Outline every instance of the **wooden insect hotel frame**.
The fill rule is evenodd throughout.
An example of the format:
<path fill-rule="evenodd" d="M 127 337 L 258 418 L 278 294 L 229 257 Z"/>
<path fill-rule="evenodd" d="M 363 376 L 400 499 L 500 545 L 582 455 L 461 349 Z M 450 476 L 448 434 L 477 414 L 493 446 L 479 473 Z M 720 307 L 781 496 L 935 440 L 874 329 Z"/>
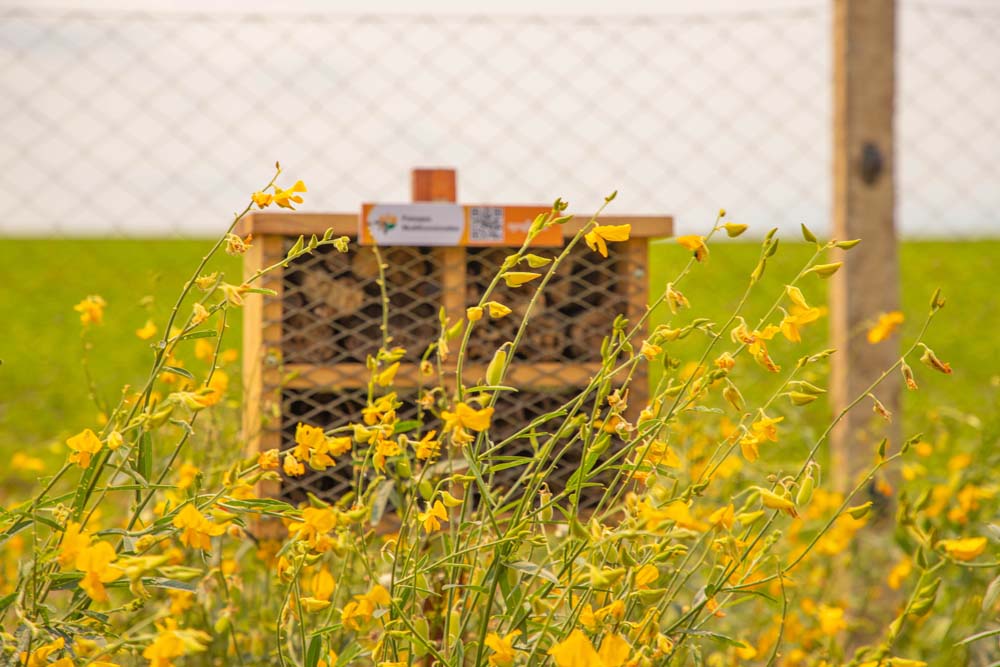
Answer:
<path fill-rule="evenodd" d="M 325 247 L 265 276 L 261 285 L 277 294 L 248 298 L 244 307 L 243 372 L 245 389 L 244 434 L 250 452 L 293 447 L 296 423 L 301 422 L 330 429 L 358 419 L 365 404 L 369 373 L 364 362 L 381 345 L 381 317 L 377 262 L 372 248 L 356 245 L 359 214 L 256 213 L 245 218 L 237 232 L 253 235 L 253 245 L 245 256 L 245 275 L 280 262 L 300 235 L 323 235 L 327 228 L 353 239 L 347 255 Z M 600 345 L 618 312 L 635 322 L 648 308 L 648 242 L 673 233 L 671 217 L 601 216 L 600 224 L 632 224 L 631 239 L 614 245 L 607 260 L 580 243 L 567 258 L 537 304 L 505 382 L 519 390 L 500 394 L 491 432 L 496 439 L 509 435 L 537 416 L 557 408 L 587 385 L 600 366 Z M 438 313 L 442 306 L 452 322 L 464 319 L 467 306 L 475 305 L 502 261 L 512 250 L 508 247 L 393 247 L 380 248 L 386 268 L 391 344 L 408 350 L 393 386 L 404 404 L 398 418 L 413 419 L 420 385 L 419 358 L 439 333 Z M 468 348 L 464 376 L 473 382 L 482 376 L 497 347 L 513 338 L 532 293 L 530 286 L 514 289 L 501 285 L 494 297 L 514 310 L 511 316 L 476 327 Z M 344 455 L 336 467 L 271 484 L 260 491 L 298 503 L 306 499 L 306 491 L 325 498 L 338 498 L 353 485 L 353 461 Z M 455 201 L 455 172 L 448 170 L 414 170 L 413 201 Z M 630 406 L 643 407 L 648 380 L 642 375 L 631 382 Z M 565 224 L 565 238 L 570 239 L 588 220 L 587 216 Z M 572 460 L 567 460 L 564 474 L 549 481 L 557 486 L 573 473 Z M 529 454 L 531 445 L 515 443 L 510 454 Z M 511 468 L 507 475 L 519 476 L 519 470 Z"/>

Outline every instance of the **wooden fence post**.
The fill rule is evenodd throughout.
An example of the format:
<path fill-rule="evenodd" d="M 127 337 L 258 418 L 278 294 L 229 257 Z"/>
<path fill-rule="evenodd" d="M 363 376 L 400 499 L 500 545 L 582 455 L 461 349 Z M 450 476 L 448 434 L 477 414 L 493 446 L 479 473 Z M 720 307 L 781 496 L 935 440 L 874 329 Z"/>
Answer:
<path fill-rule="evenodd" d="M 867 342 L 866 331 L 878 314 L 899 309 L 899 278 L 894 213 L 894 174 L 895 0 L 834 0 L 833 31 L 834 138 L 833 157 L 833 236 L 840 240 L 862 238 L 862 243 L 839 257 L 845 264 L 833 278 L 831 295 L 833 356 L 831 393 L 835 415 L 861 394 L 899 357 L 898 341 L 894 338 L 874 345 Z M 856 498 L 854 504 L 882 498 L 871 515 L 870 524 L 855 536 L 850 563 L 837 587 L 842 591 L 851 617 L 848 646 L 858 646 L 878 637 L 895 612 L 899 597 L 886 587 L 885 576 L 896 558 L 887 543 L 892 523 L 892 502 L 872 489 Z M 874 464 L 878 440 L 888 437 L 894 449 L 900 446 L 898 422 L 887 423 L 872 412 L 873 400 L 866 398 L 846 415 L 832 434 L 832 481 L 844 493 L 860 482 L 860 475 Z M 874 393 L 892 413 L 899 414 L 900 375 L 893 374 Z"/>
<path fill-rule="evenodd" d="M 833 179 L 833 230 L 835 239 L 864 239 L 860 245 L 840 257 L 845 264 L 832 280 L 832 344 L 837 350 L 832 366 L 831 395 L 836 414 L 869 386 L 899 356 L 898 343 L 893 339 L 872 346 L 865 337 L 869 323 L 881 313 L 899 309 L 899 278 L 894 213 L 894 148 L 893 137 L 895 31 L 895 0 L 835 0 L 833 25 L 834 122 Z M 833 432 L 833 476 L 841 491 L 856 483 L 858 474 L 871 466 L 877 441 L 887 435 L 895 447 L 899 447 L 898 427 L 876 422 L 870 398 L 852 410 Z M 898 412 L 901 383 L 894 374 L 875 393 L 891 412 Z"/>

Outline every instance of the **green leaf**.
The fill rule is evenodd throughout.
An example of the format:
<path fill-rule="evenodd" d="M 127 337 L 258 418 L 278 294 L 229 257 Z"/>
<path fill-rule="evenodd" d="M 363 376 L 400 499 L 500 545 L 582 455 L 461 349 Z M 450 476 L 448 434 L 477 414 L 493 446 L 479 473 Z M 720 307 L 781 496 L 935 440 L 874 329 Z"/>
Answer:
<path fill-rule="evenodd" d="M 995 605 L 1000 595 L 1000 575 L 989 584 L 983 597 L 982 608 L 981 606 L 983 612 L 989 612 Z"/>
<path fill-rule="evenodd" d="M 538 577 L 556 585 L 560 584 L 559 579 L 551 572 L 534 563 L 527 561 L 512 562 L 507 565 L 512 569 Z"/>
<path fill-rule="evenodd" d="M 382 480 L 374 494 L 371 514 L 370 519 L 370 524 L 374 526 L 378 524 L 383 516 L 395 484 L 393 480 Z"/>
<path fill-rule="evenodd" d="M 965 638 L 956 643 L 955 646 L 961 646 L 994 636 L 1000 635 L 1000 628 L 996 628 L 978 633 Z"/>
<path fill-rule="evenodd" d="M 0 615 L 2 615 L 11 604 L 16 600 L 18 594 L 16 591 L 0 598 Z"/>
<path fill-rule="evenodd" d="M 187 370 L 179 367 L 167 366 L 162 367 L 162 372 L 168 372 L 179 375 L 191 380 L 195 380 L 194 375 Z"/>
<path fill-rule="evenodd" d="M 204 330 L 202 331 L 192 332 L 184 335 L 179 338 L 178 341 L 190 340 L 204 338 L 215 337 L 217 336 L 217 332 L 213 330 Z"/>
<path fill-rule="evenodd" d="M 743 647 L 745 646 L 744 642 L 727 636 L 720 633 L 702 630 L 688 630 L 683 629 L 676 631 L 682 634 L 686 634 L 692 636 L 704 637 L 723 644 L 735 647 Z"/>
<path fill-rule="evenodd" d="M 316 634 L 311 637 L 306 655 L 305 663 L 306 667 L 316 667 L 319 661 L 322 644 L 322 640 L 320 634 Z"/>
<path fill-rule="evenodd" d="M 192 583 L 184 582 L 172 579 L 158 577 L 142 578 L 142 584 L 149 587 L 193 592 L 197 590 L 196 584 Z"/>
<path fill-rule="evenodd" d="M 227 500 L 219 505 L 225 509 L 231 509 L 255 512 L 268 512 L 281 513 L 294 511 L 294 507 L 288 503 L 276 499 L 258 498 L 259 499 L 233 500 Z"/>
<path fill-rule="evenodd" d="M 148 480 L 152 474 L 152 461 L 153 457 L 152 446 L 152 435 L 148 432 L 144 431 L 140 437 L 137 460 L 136 471 L 143 479 Z"/>
<path fill-rule="evenodd" d="M 393 434 L 408 433 L 418 428 L 423 424 L 418 420 L 404 420 L 396 423 L 394 427 Z"/>

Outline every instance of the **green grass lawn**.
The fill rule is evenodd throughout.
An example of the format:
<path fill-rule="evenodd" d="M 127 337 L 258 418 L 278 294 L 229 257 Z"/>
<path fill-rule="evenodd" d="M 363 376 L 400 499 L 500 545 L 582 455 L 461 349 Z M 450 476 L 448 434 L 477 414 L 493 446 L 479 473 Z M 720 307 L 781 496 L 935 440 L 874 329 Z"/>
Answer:
<path fill-rule="evenodd" d="M 122 385 L 141 380 L 153 356 L 148 343 L 137 339 L 135 332 L 150 316 L 161 326 L 177 292 L 210 244 L 202 241 L 123 240 L 0 240 L 0 310 L 4 319 L 0 347 L 0 453 L 28 447 L 39 451 L 66 435 L 95 424 L 97 410 L 90 398 L 83 366 L 79 319 L 72 306 L 89 294 L 99 294 L 108 302 L 104 324 L 93 331 L 90 367 L 105 401 L 115 400 Z M 996 295 L 1000 241 L 982 242 L 911 242 L 901 246 L 903 307 L 908 317 L 902 333 L 904 341 L 913 334 L 924 314 L 932 291 L 940 285 L 949 303 L 929 332 L 928 343 L 956 369 L 952 376 L 929 377 L 922 367 L 914 367 L 925 379 L 921 392 L 907 397 L 906 412 L 916 415 L 935 407 L 974 412 L 988 405 L 998 371 L 996 361 L 1000 347 L 1000 300 Z M 721 319 L 734 307 L 758 254 L 757 243 L 729 243 L 714 248 L 708 265 L 698 267 L 682 288 L 700 315 Z M 755 322 L 811 251 L 804 244 L 784 244 L 747 306 L 748 321 Z M 671 242 L 654 245 L 651 272 L 652 290 L 660 289 L 686 259 L 686 251 Z M 804 342 L 814 348 L 824 345 L 828 321 L 817 322 Z M 235 281 L 241 272 L 239 259 L 223 256 L 213 269 L 222 270 Z M 823 302 L 826 283 L 811 279 L 804 290 L 811 302 Z M 235 321 L 229 333 L 231 347 L 240 345 L 240 322 Z"/>

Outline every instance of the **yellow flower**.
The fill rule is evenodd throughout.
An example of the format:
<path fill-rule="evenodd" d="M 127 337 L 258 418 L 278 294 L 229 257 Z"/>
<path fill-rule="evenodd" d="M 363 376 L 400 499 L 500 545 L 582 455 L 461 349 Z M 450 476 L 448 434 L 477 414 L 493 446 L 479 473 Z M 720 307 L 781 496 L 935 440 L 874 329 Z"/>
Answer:
<path fill-rule="evenodd" d="M 432 458 L 438 454 L 440 447 L 440 441 L 435 439 L 436 431 L 432 430 L 425 434 L 414 446 L 415 455 L 418 460 L 426 460 Z"/>
<path fill-rule="evenodd" d="M 727 529 L 731 529 L 733 525 L 735 516 L 735 510 L 734 505 L 731 503 L 717 510 L 710 515 L 708 521 L 714 526 L 721 526 Z"/>
<path fill-rule="evenodd" d="M 604 258 L 608 257 L 607 242 L 623 242 L 629 239 L 631 228 L 631 224 L 624 224 L 622 225 L 597 225 L 592 230 L 585 234 L 584 239 L 586 243 L 591 250 L 599 252 Z"/>
<path fill-rule="evenodd" d="M 278 449 L 274 448 L 260 453 L 258 457 L 258 466 L 263 470 L 274 470 L 278 468 L 280 464 L 280 453 Z"/>
<path fill-rule="evenodd" d="M 244 300 L 243 296 L 249 288 L 247 285 L 239 285 L 239 286 L 227 283 L 221 283 L 220 288 L 226 301 L 231 305 L 238 308 L 244 304 Z"/>
<path fill-rule="evenodd" d="M 178 473 L 179 477 L 177 485 L 179 489 L 184 489 L 189 488 L 196 478 L 200 471 L 198 467 L 189 462 L 185 462 L 181 466 Z"/>
<path fill-rule="evenodd" d="M 448 521 L 448 515 L 446 509 L 440 500 L 436 500 L 432 505 L 428 502 L 427 511 L 418 513 L 418 519 L 427 533 L 431 533 L 441 529 L 441 521 Z"/>
<path fill-rule="evenodd" d="M 215 354 L 215 345 L 200 337 L 196 342 L 194 352 L 196 359 L 206 362 L 210 362 Z"/>
<path fill-rule="evenodd" d="M 759 438 L 769 440 L 773 442 L 778 442 L 776 425 L 785 419 L 783 417 L 769 418 L 761 412 L 758 420 L 753 423 L 751 427 L 753 434 Z"/>
<path fill-rule="evenodd" d="M 615 634 L 605 636 L 601 643 L 598 653 L 604 667 L 619 667 L 627 661 L 631 652 L 631 647 L 627 641 L 620 635 Z"/>
<path fill-rule="evenodd" d="M 115 580 L 122 576 L 123 572 L 120 568 L 111 565 L 117 558 L 117 554 L 111 544 L 105 541 L 99 541 L 85 548 L 77 554 L 75 562 L 76 569 L 83 571 L 84 576 L 79 583 L 80 586 L 92 600 L 100 602 L 107 601 L 108 597 L 104 584 Z"/>
<path fill-rule="evenodd" d="M 516 658 L 519 651 L 513 647 L 513 642 L 521 633 L 519 629 L 507 634 L 501 638 L 496 632 L 489 632 L 484 641 L 485 645 L 493 651 L 488 660 L 491 667 L 510 667 Z"/>
<path fill-rule="evenodd" d="M 318 551 L 324 551 L 330 546 L 328 535 L 337 525 L 337 514 L 330 508 L 308 507 L 302 510 L 301 522 L 292 523 L 288 528 L 289 533 L 304 541 L 308 542 L 311 548 Z"/>
<path fill-rule="evenodd" d="M 142 340 L 148 340 L 157 334 L 157 328 L 154 322 L 150 318 L 143 326 L 135 331 L 137 337 Z"/>
<path fill-rule="evenodd" d="M 601 658 L 586 635 L 578 629 L 574 629 L 568 638 L 549 649 L 548 655 L 552 656 L 557 667 L 605 667 Z"/>
<path fill-rule="evenodd" d="M 182 530 L 180 538 L 183 545 L 207 551 L 211 548 L 210 538 L 222 534 L 225 530 L 225 526 L 214 523 L 201 514 L 194 504 L 188 503 L 174 518 L 171 525 Z"/>
<path fill-rule="evenodd" d="M 270 205 L 274 199 L 273 195 L 260 191 L 252 193 L 252 199 L 259 209 L 262 209 Z"/>
<path fill-rule="evenodd" d="M 510 308 L 503 304 L 495 301 L 491 301 L 486 304 L 490 317 L 495 319 L 499 319 L 504 317 L 512 312 Z"/>
<path fill-rule="evenodd" d="M 651 361 L 663 351 L 661 346 L 650 343 L 647 341 L 643 341 L 641 345 L 640 354 L 646 358 L 646 359 Z"/>
<path fill-rule="evenodd" d="M 198 288 L 203 291 L 207 291 L 214 286 L 219 278 L 218 272 L 213 272 L 213 273 L 200 276 L 195 279 L 195 283 Z"/>
<path fill-rule="evenodd" d="M 476 410 L 463 402 L 456 404 L 454 412 L 442 411 L 444 422 L 443 432 L 447 433 L 452 431 L 468 429 L 477 432 L 481 432 L 489 428 L 494 409 L 489 407 Z"/>
<path fill-rule="evenodd" d="M 88 468 L 93 454 L 100 451 L 103 445 L 101 441 L 92 430 L 88 428 L 78 434 L 67 439 L 66 444 L 73 452 L 69 457 L 69 462 L 76 463 L 82 468 Z"/>
<path fill-rule="evenodd" d="M 229 378 L 227 374 L 220 370 L 216 369 L 212 374 L 212 376 L 207 385 L 201 389 L 196 394 L 196 400 L 199 405 L 203 407 L 211 407 L 219 403 L 228 388 L 229 382 Z"/>
<path fill-rule="evenodd" d="M 786 313 L 779 327 L 782 334 L 791 342 L 801 342 L 801 336 L 799 328 L 816 320 L 825 313 L 825 309 L 821 308 L 808 307 L 803 300 L 800 305 L 797 304 L 792 306 L 791 311 Z M 791 287 L 788 289 L 793 289 L 798 292 L 796 288 Z"/>
<path fill-rule="evenodd" d="M 48 658 L 54 653 L 64 648 L 65 644 L 65 640 L 61 637 L 49 643 L 38 647 L 28 656 L 26 661 L 27 667 L 41 667 L 45 665 L 49 665 Z M 22 661 L 25 655 L 22 652 Z"/>
<path fill-rule="evenodd" d="M 280 207 L 286 208 L 294 210 L 293 203 L 299 204 L 303 202 L 302 198 L 295 193 L 300 193 L 307 192 L 307 188 L 301 180 L 295 182 L 291 188 L 284 190 L 276 188 L 272 201 Z"/>
<path fill-rule="evenodd" d="M 296 447 L 291 450 L 292 455 L 300 461 L 305 461 L 309 459 L 310 455 L 310 450 L 323 450 L 326 442 L 326 436 L 322 428 L 317 427 L 302 423 L 298 423 L 296 427 L 295 437 Z"/>
<path fill-rule="evenodd" d="M 890 588 L 897 591 L 901 586 L 904 580 L 911 574 L 913 568 L 912 559 L 908 556 L 904 556 L 891 570 L 887 578 L 887 582 Z"/>
<path fill-rule="evenodd" d="M 377 399 L 362 409 L 362 415 L 364 423 L 370 426 L 380 423 L 395 423 L 395 409 L 399 404 L 396 399 L 398 397 L 394 391 Z"/>
<path fill-rule="evenodd" d="M 658 579 L 660 574 L 658 568 L 651 564 L 645 564 L 635 573 L 635 586 L 637 590 L 647 589 Z"/>
<path fill-rule="evenodd" d="M 230 233 L 225 236 L 226 244 L 225 252 L 232 256 L 237 256 L 245 254 L 248 249 L 252 247 L 252 241 L 253 235 L 249 234 L 245 239 L 235 234 Z"/>
<path fill-rule="evenodd" d="M 312 578 L 310 582 L 310 586 L 312 597 L 322 600 L 329 600 L 333 593 L 335 586 L 335 580 L 329 571 L 325 568 L 318 571 Z"/>
<path fill-rule="evenodd" d="M 484 313 L 484 309 L 478 306 L 468 307 L 466 311 L 467 318 L 470 322 L 474 322 L 478 321 L 482 319 Z"/>
<path fill-rule="evenodd" d="M 632 648 L 621 635 L 606 635 L 598 652 L 589 639 L 581 630 L 574 629 L 568 638 L 549 649 L 548 654 L 552 656 L 557 667 L 620 667 L 627 661 Z"/>
<path fill-rule="evenodd" d="M 380 434 L 375 443 L 373 458 L 373 464 L 376 470 L 383 472 L 385 471 L 385 463 L 388 458 L 402 453 L 403 450 L 398 441 L 388 438 L 383 438 Z"/>
<path fill-rule="evenodd" d="M 173 658 L 180 657 L 185 654 L 185 648 L 183 643 L 176 633 L 172 632 L 161 632 L 152 643 L 143 652 L 143 657 L 149 660 L 150 667 L 173 667 Z"/>
<path fill-rule="evenodd" d="M 675 239 L 678 244 L 694 253 L 695 259 L 699 262 L 703 261 L 709 252 L 704 242 L 704 237 L 697 235 L 687 235 L 678 237 Z"/>
<path fill-rule="evenodd" d="M 45 468 L 45 464 L 42 459 L 28 455 L 22 452 L 15 452 L 11 458 L 10 464 L 12 469 L 21 471 L 32 472 L 42 472 Z"/>
<path fill-rule="evenodd" d="M 776 425 L 782 421 L 784 417 L 770 418 L 761 412 L 759 419 L 751 425 L 751 432 L 743 436 L 739 442 L 743 456 L 750 462 L 756 461 L 759 456 L 759 448 L 760 444 L 767 440 L 777 443 L 777 430 Z"/>
<path fill-rule="evenodd" d="M 759 487 L 757 489 L 760 495 L 763 505 L 768 508 L 778 510 L 793 517 L 798 516 L 794 503 L 788 498 L 777 494 L 767 489 Z"/>
<path fill-rule="evenodd" d="M 80 315 L 80 321 L 83 326 L 100 325 L 103 321 L 103 315 L 104 307 L 107 305 L 104 299 L 98 295 L 89 295 L 73 307 Z"/>
<path fill-rule="evenodd" d="M 391 385 L 400 367 L 400 362 L 397 361 L 384 369 L 375 375 L 375 383 L 380 386 L 386 387 Z"/>
<path fill-rule="evenodd" d="M 645 499 L 640 502 L 638 510 L 639 516 L 646 524 L 648 529 L 654 529 L 666 521 L 672 521 L 679 527 L 699 531 L 707 530 L 710 526 L 698 520 L 693 516 L 687 503 L 677 500 L 669 503 L 662 508 L 655 508 Z"/>
<path fill-rule="evenodd" d="M 71 521 L 67 525 L 59 546 L 60 550 L 58 560 L 63 569 L 67 568 L 70 564 L 75 563 L 76 558 L 79 553 L 90 545 L 91 541 L 90 531 L 82 530 L 79 523 Z"/>
<path fill-rule="evenodd" d="M 972 538 L 948 539 L 939 541 L 938 546 L 942 547 L 948 555 L 956 560 L 963 561 L 969 561 L 974 559 L 980 555 L 985 551 L 987 544 L 987 538 L 983 537 L 970 537 Z"/>
<path fill-rule="evenodd" d="M 201 324 L 209 318 L 210 312 L 200 303 L 195 302 L 192 308 L 191 324 L 195 326 Z"/>
<path fill-rule="evenodd" d="M 820 624 L 820 631 L 827 636 L 832 636 L 847 628 L 847 624 L 844 618 L 844 609 L 837 607 L 825 605 L 820 605 L 817 610 L 817 618 Z"/>
<path fill-rule="evenodd" d="M 531 281 L 541 277 L 542 274 L 530 272 L 505 272 L 502 276 L 508 287 L 519 287 Z"/>
<path fill-rule="evenodd" d="M 673 283 L 668 283 L 665 290 L 665 293 L 671 312 L 676 314 L 678 310 L 685 308 L 690 308 L 690 302 L 683 294 L 674 287 Z"/>
<path fill-rule="evenodd" d="M 867 333 L 867 339 L 870 344 L 876 344 L 889 338 L 904 321 L 904 316 L 902 312 L 898 311 L 893 311 L 880 314 L 876 322 Z"/>
<path fill-rule="evenodd" d="M 391 603 L 391 598 L 387 590 L 380 585 L 375 585 L 368 593 L 354 596 L 354 600 L 345 605 L 341 614 L 342 622 L 345 628 L 356 630 L 361 630 L 361 623 L 370 620 L 375 610 L 380 607 L 388 607 Z"/>
<path fill-rule="evenodd" d="M 295 459 L 295 457 L 290 453 L 285 455 L 283 462 L 283 470 L 286 475 L 290 477 L 297 477 L 305 474 L 305 469 L 303 464 Z"/>

